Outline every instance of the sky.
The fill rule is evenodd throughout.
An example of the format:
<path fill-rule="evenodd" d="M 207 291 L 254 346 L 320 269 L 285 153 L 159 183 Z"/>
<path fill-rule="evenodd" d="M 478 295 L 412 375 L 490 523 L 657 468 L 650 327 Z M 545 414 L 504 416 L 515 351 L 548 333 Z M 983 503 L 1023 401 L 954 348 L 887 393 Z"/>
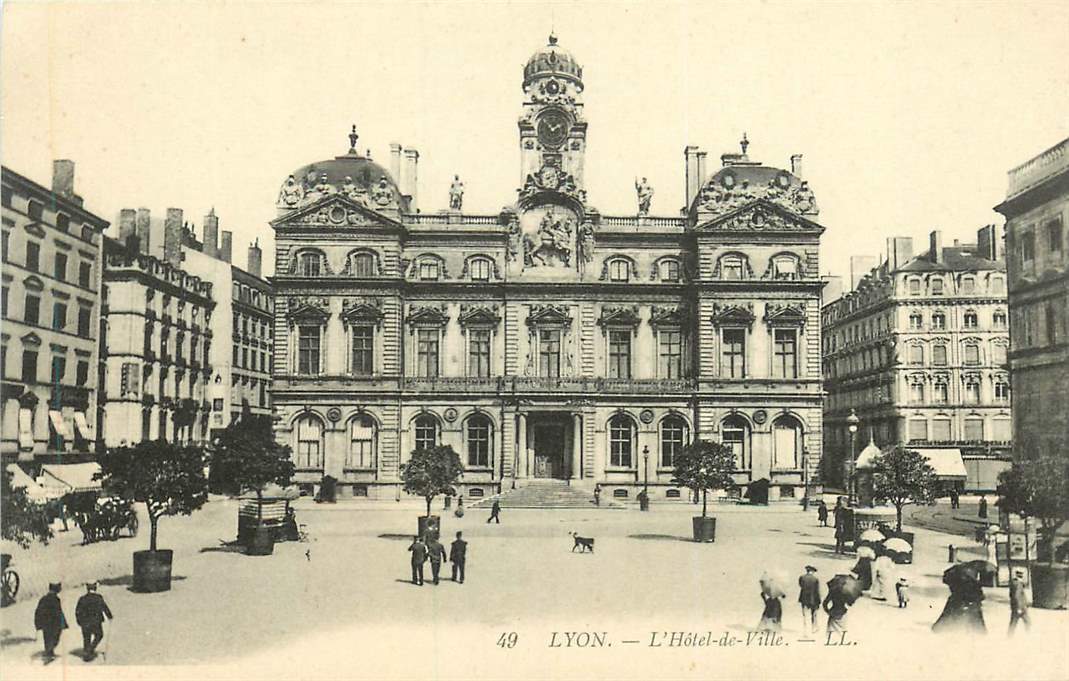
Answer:
<path fill-rule="evenodd" d="M 798 152 L 821 209 L 823 271 L 846 276 L 850 255 L 881 255 L 887 236 L 912 236 L 919 251 L 933 229 L 942 229 L 945 240 L 972 241 L 979 226 L 1003 221 L 992 209 L 1006 195 L 1007 171 L 1069 136 L 1069 2 L 902 3 L 505 3 L 32 3 L 17 0 L 3 3 L 1 57 L 2 164 L 47 186 L 54 157 L 76 160 L 76 189 L 88 209 L 116 223 L 121 207 L 147 207 L 160 217 L 168 207 L 181 207 L 198 228 L 212 206 L 234 238 L 235 263 L 245 266 L 245 247 L 255 238 L 265 247 L 265 274 L 273 272 L 271 221 L 280 186 L 290 172 L 305 164 L 346 153 L 348 128 L 356 123 L 361 147 L 386 166 L 391 141 L 420 150 L 418 201 L 423 213 L 445 209 L 454 172 L 465 182 L 464 212 L 491 214 L 513 201 L 520 182 L 517 119 L 522 109 L 522 67 L 552 29 L 583 66 L 588 140 L 586 186 L 590 203 L 607 215 L 635 214 L 634 178 L 646 176 L 655 191 L 652 214 L 677 215 L 684 202 L 683 147 L 694 144 L 709 152 L 709 171 L 748 134 L 750 158 L 781 168 Z"/>

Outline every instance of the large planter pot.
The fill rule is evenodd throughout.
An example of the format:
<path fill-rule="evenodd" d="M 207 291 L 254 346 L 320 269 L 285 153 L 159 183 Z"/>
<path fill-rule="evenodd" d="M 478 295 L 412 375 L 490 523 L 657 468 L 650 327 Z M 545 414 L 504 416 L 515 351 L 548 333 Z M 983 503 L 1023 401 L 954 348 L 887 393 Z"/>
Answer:
<path fill-rule="evenodd" d="M 440 536 L 440 517 L 435 514 L 430 516 L 420 516 L 418 519 L 418 535 L 426 539 L 432 539 L 437 540 Z"/>
<path fill-rule="evenodd" d="M 693 524 L 693 533 L 695 542 L 715 542 L 716 520 L 714 517 L 703 517 L 700 516 L 692 518 Z"/>
<path fill-rule="evenodd" d="M 250 540 L 247 546 L 246 555 L 272 555 L 274 546 L 274 535 L 272 529 L 262 525 L 255 528 L 251 535 Z"/>
<path fill-rule="evenodd" d="M 132 588 L 134 592 L 148 593 L 170 591 L 173 555 L 173 550 L 164 549 L 155 551 L 146 550 L 133 552 L 133 581 Z"/>
<path fill-rule="evenodd" d="M 1032 598 L 1034 607 L 1046 609 L 1069 609 L 1069 566 L 1044 564 L 1035 564 L 1031 567 L 1032 589 Z"/>

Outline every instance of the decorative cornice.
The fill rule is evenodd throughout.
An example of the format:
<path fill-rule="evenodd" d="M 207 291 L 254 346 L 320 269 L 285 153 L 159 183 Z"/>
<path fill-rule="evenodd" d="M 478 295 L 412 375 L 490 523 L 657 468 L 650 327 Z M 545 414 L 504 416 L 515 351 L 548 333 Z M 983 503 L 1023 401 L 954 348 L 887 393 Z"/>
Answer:
<path fill-rule="evenodd" d="M 301 321 L 312 321 L 323 325 L 330 316 L 329 307 L 329 302 L 326 298 L 310 297 L 289 297 L 287 318 L 291 325 Z"/>
<path fill-rule="evenodd" d="M 461 304 L 460 313 L 458 320 L 462 326 L 496 326 L 500 323 L 501 319 L 498 306 L 474 305 Z"/>
<path fill-rule="evenodd" d="M 736 210 L 719 215 L 713 219 L 698 225 L 697 230 L 720 231 L 765 232 L 789 231 L 822 232 L 823 228 L 818 224 L 787 211 L 763 199 L 758 199 L 756 202 Z"/>
<path fill-rule="evenodd" d="M 640 319 L 637 306 L 617 306 L 603 305 L 601 311 L 601 315 L 597 322 L 600 326 L 627 326 L 633 329 L 639 325 Z"/>
<path fill-rule="evenodd" d="M 689 321 L 689 314 L 687 310 L 684 306 L 653 306 L 651 310 L 651 315 L 649 321 L 650 326 L 685 326 Z"/>
<path fill-rule="evenodd" d="M 804 306 L 788 303 L 784 304 L 768 303 L 765 307 L 764 319 L 767 325 L 772 326 L 781 326 L 800 327 L 805 325 L 805 311 Z"/>
<path fill-rule="evenodd" d="M 526 323 L 530 326 L 569 326 L 572 321 L 567 306 L 547 305 L 532 305 Z"/>
<path fill-rule="evenodd" d="M 406 323 L 410 326 L 436 326 L 441 327 L 446 325 L 449 320 L 448 307 L 444 305 L 409 305 Z"/>
<path fill-rule="evenodd" d="M 733 304 L 727 304 L 713 303 L 713 313 L 711 320 L 714 326 L 720 327 L 743 326 L 747 328 L 751 328 L 753 323 L 756 318 L 753 311 L 753 303 Z"/>
<path fill-rule="evenodd" d="M 385 315 L 382 310 L 382 300 L 377 298 L 345 298 L 342 302 L 342 312 L 340 316 L 343 321 L 348 324 L 365 323 L 370 323 L 376 326 L 380 326 Z"/>

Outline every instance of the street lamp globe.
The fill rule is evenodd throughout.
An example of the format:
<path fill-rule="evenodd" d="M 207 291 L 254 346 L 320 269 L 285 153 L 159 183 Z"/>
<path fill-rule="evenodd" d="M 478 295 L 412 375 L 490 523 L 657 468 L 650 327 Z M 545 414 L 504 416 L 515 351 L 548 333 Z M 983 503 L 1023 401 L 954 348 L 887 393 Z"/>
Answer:
<path fill-rule="evenodd" d="M 851 409 L 850 415 L 846 419 L 848 425 L 848 429 L 851 434 L 857 433 L 859 427 L 860 419 L 856 414 L 855 410 Z"/>

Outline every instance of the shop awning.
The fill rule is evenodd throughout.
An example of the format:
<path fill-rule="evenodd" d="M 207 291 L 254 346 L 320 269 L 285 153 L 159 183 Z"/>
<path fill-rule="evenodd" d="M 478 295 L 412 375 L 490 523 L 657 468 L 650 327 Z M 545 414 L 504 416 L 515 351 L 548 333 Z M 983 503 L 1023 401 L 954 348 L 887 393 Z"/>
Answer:
<path fill-rule="evenodd" d="M 37 481 L 47 490 L 61 490 L 65 493 L 95 491 L 101 490 L 101 481 L 93 478 L 100 470 L 99 464 L 90 462 L 78 464 L 45 464 Z"/>
<path fill-rule="evenodd" d="M 6 470 L 11 474 L 11 487 L 17 489 L 21 488 L 25 490 L 27 495 L 33 502 L 42 503 L 52 498 L 56 498 L 57 495 L 51 494 L 35 481 L 17 464 L 12 463 L 7 466 Z"/>
<path fill-rule="evenodd" d="M 928 459 L 929 463 L 935 471 L 937 477 L 944 480 L 965 480 L 967 476 L 960 449 L 956 448 L 933 448 L 931 449 L 917 449 L 918 452 L 924 454 Z"/>
<path fill-rule="evenodd" d="M 264 487 L 262 494 L 263 501 L 276 500 L 293 500 L 299 498 L 299 491 L 296 486 L 282 487 L 273 483 Z M 253 499 L 257 499 L 257 495 L 255 491 L 246 491 L 237 498 L 244 500 Z"/>
<path fill-rule="evenodd" d="M 81 438 L 87 440 L 92 440 L 94 439 L 91 431 L 88 425 L 84 412 L 74 412 L 74 425 Z"/>
<path fill-rule="evenodd" d="M 71 431 L 70 425 L 64 418 L 61 412 L 52 410 L 49 410 L 49 419 L 55 432 L 67 440 L 73 440 L 73 434 Z"/>

